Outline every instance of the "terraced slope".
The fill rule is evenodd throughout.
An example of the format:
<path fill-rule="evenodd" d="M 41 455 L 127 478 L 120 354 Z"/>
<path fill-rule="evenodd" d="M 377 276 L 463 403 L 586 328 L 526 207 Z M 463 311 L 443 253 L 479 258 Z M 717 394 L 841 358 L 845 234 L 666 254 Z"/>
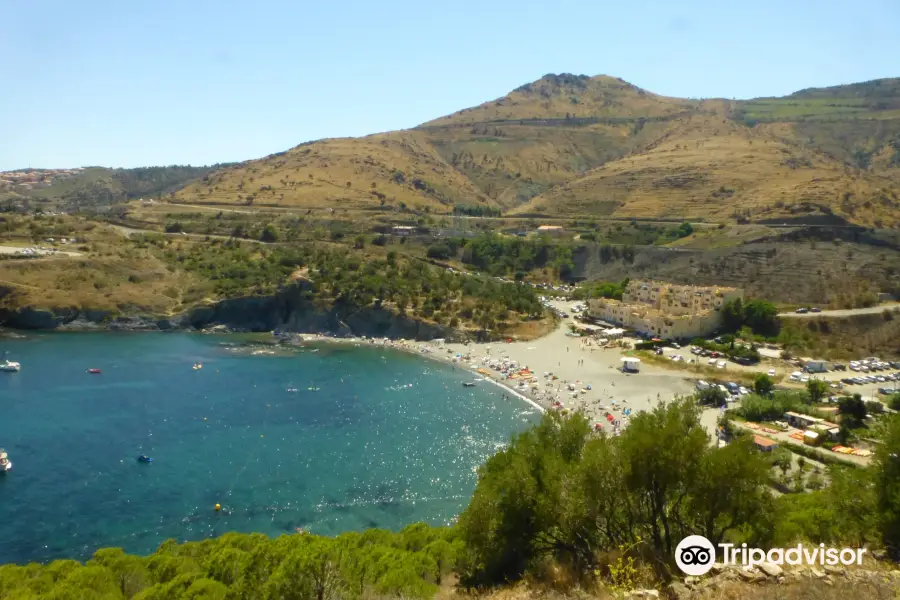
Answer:
<path fill-rule="evenodd" d="M 775 135 L 763 128 L 752 128 L 722 116 L 724 112 L 711 111 L 679 119 L 657 142 L 643 151 L 605 164 L 572 181 L 556 187 L 516 210 L 521 213 L 536 212 L 559 215 L 600 214 L 619 216 L 723 219 L 738 218 L 755 220 L 814 214 L 834 214 L 846 220 L 864 224 L 886 226 L 897 223 L 900 212 L 897 182 L 885 174 L 850 169 L 822 151 Z"/>

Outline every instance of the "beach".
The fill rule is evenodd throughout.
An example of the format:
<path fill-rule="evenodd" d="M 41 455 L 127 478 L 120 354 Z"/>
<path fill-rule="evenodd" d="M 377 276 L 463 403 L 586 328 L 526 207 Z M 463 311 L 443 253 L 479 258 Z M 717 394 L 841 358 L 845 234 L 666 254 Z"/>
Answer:
<path fill-rule="evenodd" d="M 482 343 L 453 343 L 436 340 L 424 342 L 401 340 L 351 338 L 332 338 L 314 335 L 303 335 L 302 340 L 382 345 L 448 362 L 473 372 L 473 382 L 477 385 L 493 382 L 504 387 L 508 392 L 544 410 L 553 409 L 582 411 L 605 431 L 612 433 L 618 428 L 627 426 L 628 414 L 650 409 L 679 395 L 693 394 L 694 384 L 687 374 L 643 363 L 639 373 L 622 373 L 621 348 L 599 348 L 591 338 L 570 336 L 567 318 L 551 333 L 537 340 Z"/>

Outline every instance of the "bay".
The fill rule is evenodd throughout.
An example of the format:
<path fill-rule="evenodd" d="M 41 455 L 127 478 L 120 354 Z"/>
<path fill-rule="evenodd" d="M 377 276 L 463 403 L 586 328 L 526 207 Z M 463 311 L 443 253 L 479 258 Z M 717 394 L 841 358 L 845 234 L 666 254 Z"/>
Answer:
<path fill-rule="evenodd" d="M 99 547 L 118 546 L 131 553 L 150 554 L 164 539 L 197 540 L 231 531 L 264 533 L 272 536 L 304 529 L 326 535 L 374 527 L 397 529 L 416 521 L 446 525 L 465 507 L 475 486 L 477 466 L 540 416 L 535 409 L 492 385 L 463 388 L 471 374 L 447 364 L 389 349 L 368 346 L 326 345 L 273 354 L 239 336 L 211 336 L 183 333 L 47 333 L 0 341 L 9 358 L 23 363 L 20 373 L 0 373 L 0 446 L 8 450 L 15 469 L 0 478 L 0 561 L 21 563 L 62 558 L 86 559 Z M 155 459 L 150 465 L 135 460 L 141 453 Z M 100 368 L 102 374 L 90 375 L 87 368 Z"/>

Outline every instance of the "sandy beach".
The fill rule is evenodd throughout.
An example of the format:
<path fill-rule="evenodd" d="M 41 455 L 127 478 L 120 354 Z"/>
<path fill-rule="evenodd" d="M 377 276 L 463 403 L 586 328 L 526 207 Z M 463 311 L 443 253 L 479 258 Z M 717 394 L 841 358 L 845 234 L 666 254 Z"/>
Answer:
<path fill-rule="evenodd" d="M 544 337 L 526 342 L 448 343 L 438 340 L 423 342 L 400 340 L 348 338 L 338 339 L 312 335 L 301 336 L 306 342 L 323 341 L 360 344 L 375 344 L 411 352 L 450 363 L 472 371 L 474 385 L 499 384 L 512 394 L 542 409 L 581 410 L 609 433 L 627 425 L 629 414 L 649 409 L 676 396 L 694 393 L 693 383 L 686 375 L 643 363 L 639 373 L 622 373 L 621 369 L 621 350 L 601 348 L 587 338 L 569 337 L 567 321 L 563 321 L 555 331 Z M 526 375 L 519 374 L 527 368 Z"/>

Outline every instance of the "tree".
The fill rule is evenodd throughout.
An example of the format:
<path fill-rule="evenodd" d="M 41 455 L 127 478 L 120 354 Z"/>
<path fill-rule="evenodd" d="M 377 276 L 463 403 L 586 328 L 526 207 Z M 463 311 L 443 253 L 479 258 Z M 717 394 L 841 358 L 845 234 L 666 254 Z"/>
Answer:
<path fill-rule="evenodd" d="M 743 301 L 739 298 L 724 303 L 722 310 L 723 327 L 730 332 L 738 331 L 744 323 L 744 318 Z"/>
<path fill-rule="evenodd" d="M 653 411 L 637 413 L 626 430 L 628 435 L 620 437 L 621 466 L 624 470 L 626 489 L 634 496 L 639 517 L 655 550 L 670 555 L 681 536 L 678 525 L 683 507 L 680 500 L 700 472 L 703 458 L 709 442 L 706 432 L 699 425 L 698 410 L 693 402 L 677 401 L 667 405 L 659 405 Z"/>
<path fill-rule="evenodd" d="M 698 531 L 715 544 L 719 544 L 728 532 L 743 523 L 755 522 L 770 510 L 771 498 L 766 488 L 770 468 L 748 439 L 737 440 L 722 448 L 704 453 L 697 479 L 691 490 L 690 508 L 698 517 Z"/>
<path fill-rule="evenodd" d="M 866 401 L 865 406 L 868 414 L 875 415 L 879 415 L 884 413 L 884 404 L 878 401 L 872 400 L 874 401 Z"/>
<path fill-rule="evenodd" d="M 459 519 L 460 534 L 467 549 L 462 578 L 473 584 L 517 580 L 542 550 L 554 543 L 553 533 L 557 519 L 566 465 L 580 458 L 590 429 L 587 420 L 578 414 L 569 419 L 551 411 L 546 413 L 540 424 L 516 437 L 508 447 L 489 459 L 480 470 L 478 484 L 471 502 Z"/>
<path fill-rule="evenodd" d="M 277 242 L 278 238 L 278 232 L 272 224 L 268 224 L 263 229 L 260 236 L 260 240 L 267 243 L 272 243 Z"/>
<path fill-rule="evenodd" d="M 450 259 L 451 251 L 446 243 L 434 243 L 428 247 L 426 255 L 430 258 L 442 260 Z"/>
<path fill-rule="evenodd" d="M 890 418 L 882 443 L 876 451 L 875 466 L 875 482 L 882 540 L 885 546 L 894 558 L 900 557 L 900 417 L 895 415 Z"/>
<path fill-rule="evenodd" d="M 766 374 L 760 373 L 755 376 L 753 386 L 754 392 L 759 395 L 766 397 L 771 396 L 774 389 L 774 381 Z"/>
<path fill-rule="evenodd" d="M 816 404 L 820 402 L 828 391 L 828 385 L 825 381 L 815 378 L 811 378 L 807 383 L 807 390 L 810 403 Z"/>
<path fill-rule="evenodd" d="M 825 487 L 825 483 L 823 477 L 817 472 L 813 472 L 809 477 L 806 484 L 807 488 L 813 490 L 819 490 Z"/>
<path fill-rule="evenodd" d="M 896 393 L 890 397 L 887 403 L 890 409 L 897 411 L 900 411 L 900 393 Z"/>
<path fill-rule="evenodd" d="M 725 406 L 727 402 L 727 394 L 714 384 L 701 390 L 697 394 L 698 402 L 703 405 L 717 407 Z"/>
<path fill-rule="evenodd" d="M 851 397 L 842 397 L 839 401 L 839 413 L 842 417 L 842 423 L 846 422 L 849 428 L 861 427 L 867 414 L 867 410 L 866 405 L 859 394 L 855 394 Z"/>
<path fill-rule="evenodd" d="M 783 448 L 777 448 L 773 455 L 773 463 L 782 473 L 782 477 L 787 477 L 788 471 L 791 469 L 792 463 L 791 453 Z"/>
<path fill-rule="evenodd" d="M 779 329 L 778 312 L 777 307 L 770 302 L 755 299 L 744 302 L 743 313 L 743 317 L 744 323 L 756 333 L 761 335 L 772 336 L 777 335 Z"/>

